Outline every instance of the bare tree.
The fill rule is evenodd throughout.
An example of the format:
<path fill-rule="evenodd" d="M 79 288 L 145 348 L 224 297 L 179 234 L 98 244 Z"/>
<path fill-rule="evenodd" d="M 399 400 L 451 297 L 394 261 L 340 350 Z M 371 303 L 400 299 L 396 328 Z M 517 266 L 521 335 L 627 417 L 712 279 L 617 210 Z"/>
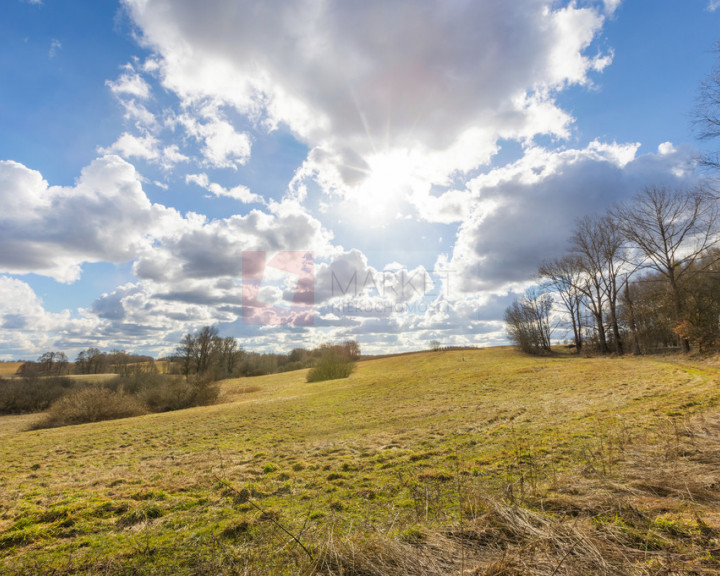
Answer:
<path fill-rule="evenodd" d="M 623 246 L 621 234 L 614 220 L 609 215 L 600 217 L 584 217 L 577 222 L 574 234 L 571 238 L 571 251 L 576 257 L 583 272 L 577 287 L 586 298 L 587 305 L 595 320 L 601 352 L 605 353 L 609 352 L 605 327 L 605 309 L 606 305 L 616 351 L 619 355 L 623 353 L 622 341 L 618 323 L 617 306 L 619 295 L 619 278 L 623 261 Z"/>
<path fill-rule="evenodd" d="M 181 361 L 183 374 L 188 378 L 195 364 L 196 358 L 197 342 L 196 338 L 193 334 L 189 333 L 184 335 L 179 346 L 176 349 L 175 357 Z"/>
<path fill-rule="evenodd" d="M 195 337 L 196 343 L 196 367 L 197 373 L 202 374 L 208 371 L 211 367 L 212 354 L 218 347 L 218 331 L 216 327 L 210 326 L 205 326 L 199 331 Z"/>
<path fill-rule="evenodd" d="M 720 137 L 720 61 L 701 84 L 697 103 L 694 113 L 694 127 L 700 140 L 714 140 Z M 716 170 L 720 169 L 720 154 L 711 151 L 700 158 L 701 165 Z M 720 55 L 720 43 L 715 50 Z"/>
<path fill-rule="evenodd" d="M 663 187 L 647 187 L 630 202 L 619 206 L 612 213 L 623 235 L 637 250 L 640 259 L 638 265 L 657 272 L 666 279 L 674 307 L 676 326 L 682 322 L 684 308 L 682 292 L 682 281 L 698 271 L 698 267 L 694 265 L 703 254 L 718 242 L 717 229 L 717 213 L 715 200 L 698 190 L 689 191 L 673 190 Z M 688 338 L 681 338 L 683 351 L 688 352 L 690 348 Z"/>
<path fill-rule="evenodd" d="M 237 340 L 233 337 L 226 337 L 221 340 L 220 344 L 223 368 L 223 370 L 226 376 L 231 376 L 234 374 L 240 351 L 238 349 Z"/>
<path fill-rule="evenodd" d="M 56 352 L 50 351 L 45 353 L 37 360 L 41 371 L 47 374 L 54 374 L 61 375 L 67 373 L 69 364 L 66 354 L 63 352 Z"/>
<path fill-rule="evenodd" d="M 539 275 L 546 280 L 560 299 L 566 311 L 571 323 L 576 351 L 580 352 L 582 348 L 582 321 L 581 310 L 583 303 L 583 294 L 579 288 L 582 277 L 582 267 L 578 258 L 570 255 L 546 261 L 539 268 Z"/>
<path fill-rule="evenodd" d="M 551 337 L 550 314 L 552 307 L 552 296 L 534 287 L 527 290 L 524 298 L 517 300 L 506 309 L 504 318 L 507 325 L 508 335 L 511 341 L 525 352 L 533 354 L 538 354 L 551 351 Z"/>

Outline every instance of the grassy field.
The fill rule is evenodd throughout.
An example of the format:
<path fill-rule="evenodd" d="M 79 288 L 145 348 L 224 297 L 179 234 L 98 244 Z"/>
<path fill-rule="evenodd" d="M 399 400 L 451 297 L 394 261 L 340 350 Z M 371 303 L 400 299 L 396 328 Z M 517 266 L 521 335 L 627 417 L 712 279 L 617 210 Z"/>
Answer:
<path fill-rule="evenodd" d="M 16 374 L 18 369 L 24 362 L 0 362 L 0 377 L 12 376 Z"/>
<path fill-rule="evenodd" d="M 34 416 L 0 417 L 0 573 L 33 575 L 242 574 L 412 575 L 715 574 L 720 572 L 720 368 L 711 361 L 674 357 L 621 358 L 528 358 L 506 348 L 423 353 L 363 362 L 349 379 L 307 384 L 304 371 L 223 382 L 219 405 L 96 424 L 29 432 Z"/>

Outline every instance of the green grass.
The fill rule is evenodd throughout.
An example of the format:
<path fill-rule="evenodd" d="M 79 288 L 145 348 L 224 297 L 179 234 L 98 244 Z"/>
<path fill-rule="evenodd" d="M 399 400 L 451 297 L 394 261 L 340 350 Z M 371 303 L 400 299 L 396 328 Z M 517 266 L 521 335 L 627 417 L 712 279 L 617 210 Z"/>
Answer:
<path fill-rule="evenodd" d="M 687 502 L 665 504 L 667 510 L 651 512 L 642 522 L 592 511 L 585 499 L 607 488 L 608 481 L 630 482 L 630 448 L 672 445 L 690 420 L 717 411 L 720 371 L 710 363 L 682 358 L 531 358 L 503 348 L 424 353 L 362 362 L 348 379 L 306 384 L 304 371 L 223 382 L 220 405 L 100 423 L 28 432 L 29 416 L 0 418 L 0 574 L 297 574 L 313 572 L 308 556 L 282 529 L 298 536 L 316 560 L 330 549 L 327 542 L 352 542 L 369 550 L 380 536 L 399 550 L 448 533 L 452 527 L 481 518 L 493 508 L 484 498 L 554 517 L 570 514 L 572 505 L 593 518 L 593 530 L 613 530 L 662 550 L 667 542 L 693 550 L 703 532 Z M 564 494 L 563 477 L 577 483 L 579 494 Z M 334 564 L 328 560 L 318 572 L 329 573 Z M 654 509 L 650 499 L 633 505 Z M 600 488 L 585 486 L 596 478 Z"/>

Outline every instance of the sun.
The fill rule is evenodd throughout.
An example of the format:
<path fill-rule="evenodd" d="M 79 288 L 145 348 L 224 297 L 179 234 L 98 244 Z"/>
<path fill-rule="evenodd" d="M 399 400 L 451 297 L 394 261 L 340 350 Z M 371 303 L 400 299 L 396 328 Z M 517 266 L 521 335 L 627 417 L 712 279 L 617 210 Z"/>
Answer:
<path fill-rule="evenodd" d="M 357 210 L 356 219 L 378 225 L 382 225 L 397 217 L 412 188 L 414 179 L 414 166 L 409 156 L 403 152 L 376 153 L 366 159 L 367 166 L 365 178 L 362 183 L 349 193 L 350 202 L 354 205 Z"/>

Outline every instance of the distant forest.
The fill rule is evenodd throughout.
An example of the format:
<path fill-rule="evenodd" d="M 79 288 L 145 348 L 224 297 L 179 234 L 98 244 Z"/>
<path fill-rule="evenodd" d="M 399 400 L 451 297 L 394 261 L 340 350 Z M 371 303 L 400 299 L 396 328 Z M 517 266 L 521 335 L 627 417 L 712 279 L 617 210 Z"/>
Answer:
<path fill-rule="evenodd" d="M 662 187 L 647 187 L 626 204 L 616 206 L 604 214 L 586 217 L 578 221 L 569 240 L 566 255 L 539 264 L 536 284 L 505 310 L 509 339 L 524 351 L 537 354 L 550 351 L 553 334 L 560 331 L 572 336 L 572 346 L 578 351 L 622 354 L 629 352 L 637 354 L 672 348 L 688 352 L 692 349 L 703 351 L 720 348 L 720 265 L 718 199 L 713 193 L 703 190 L 674 190 Z"/>
<path fill-rule="evenodd" d="M 234 377 L 256 376 L 313 367 L 324 354 L 331 352 L 349 360 L 357 360 L 360 355 L 360 347 L 356 341 L 349 340 L 339 344 L 325 344 L 314 349 L 296 348 L 288 353 L 260 353 L 243 350 L 234 337 L 220 337 L 216 327 L 206 326 L 196 332 L 184 335 L 173 355 L 156 360 L 149 356 L 134 354 L 121 350 L 105 352 L 93 347 L 80 351 L 72 362 L 63 351 L 49 351 L 43 354 L 35 361 L 26 361 L 18 368 L 18 374 L 26 377 L 47 375 L 60 376 L 75 374 L 83 375 L 98 374 L 117 374 L 123 376 L 160 373 L 183 375 L 187 377 L 200 376 L 210 380 Z"/>

